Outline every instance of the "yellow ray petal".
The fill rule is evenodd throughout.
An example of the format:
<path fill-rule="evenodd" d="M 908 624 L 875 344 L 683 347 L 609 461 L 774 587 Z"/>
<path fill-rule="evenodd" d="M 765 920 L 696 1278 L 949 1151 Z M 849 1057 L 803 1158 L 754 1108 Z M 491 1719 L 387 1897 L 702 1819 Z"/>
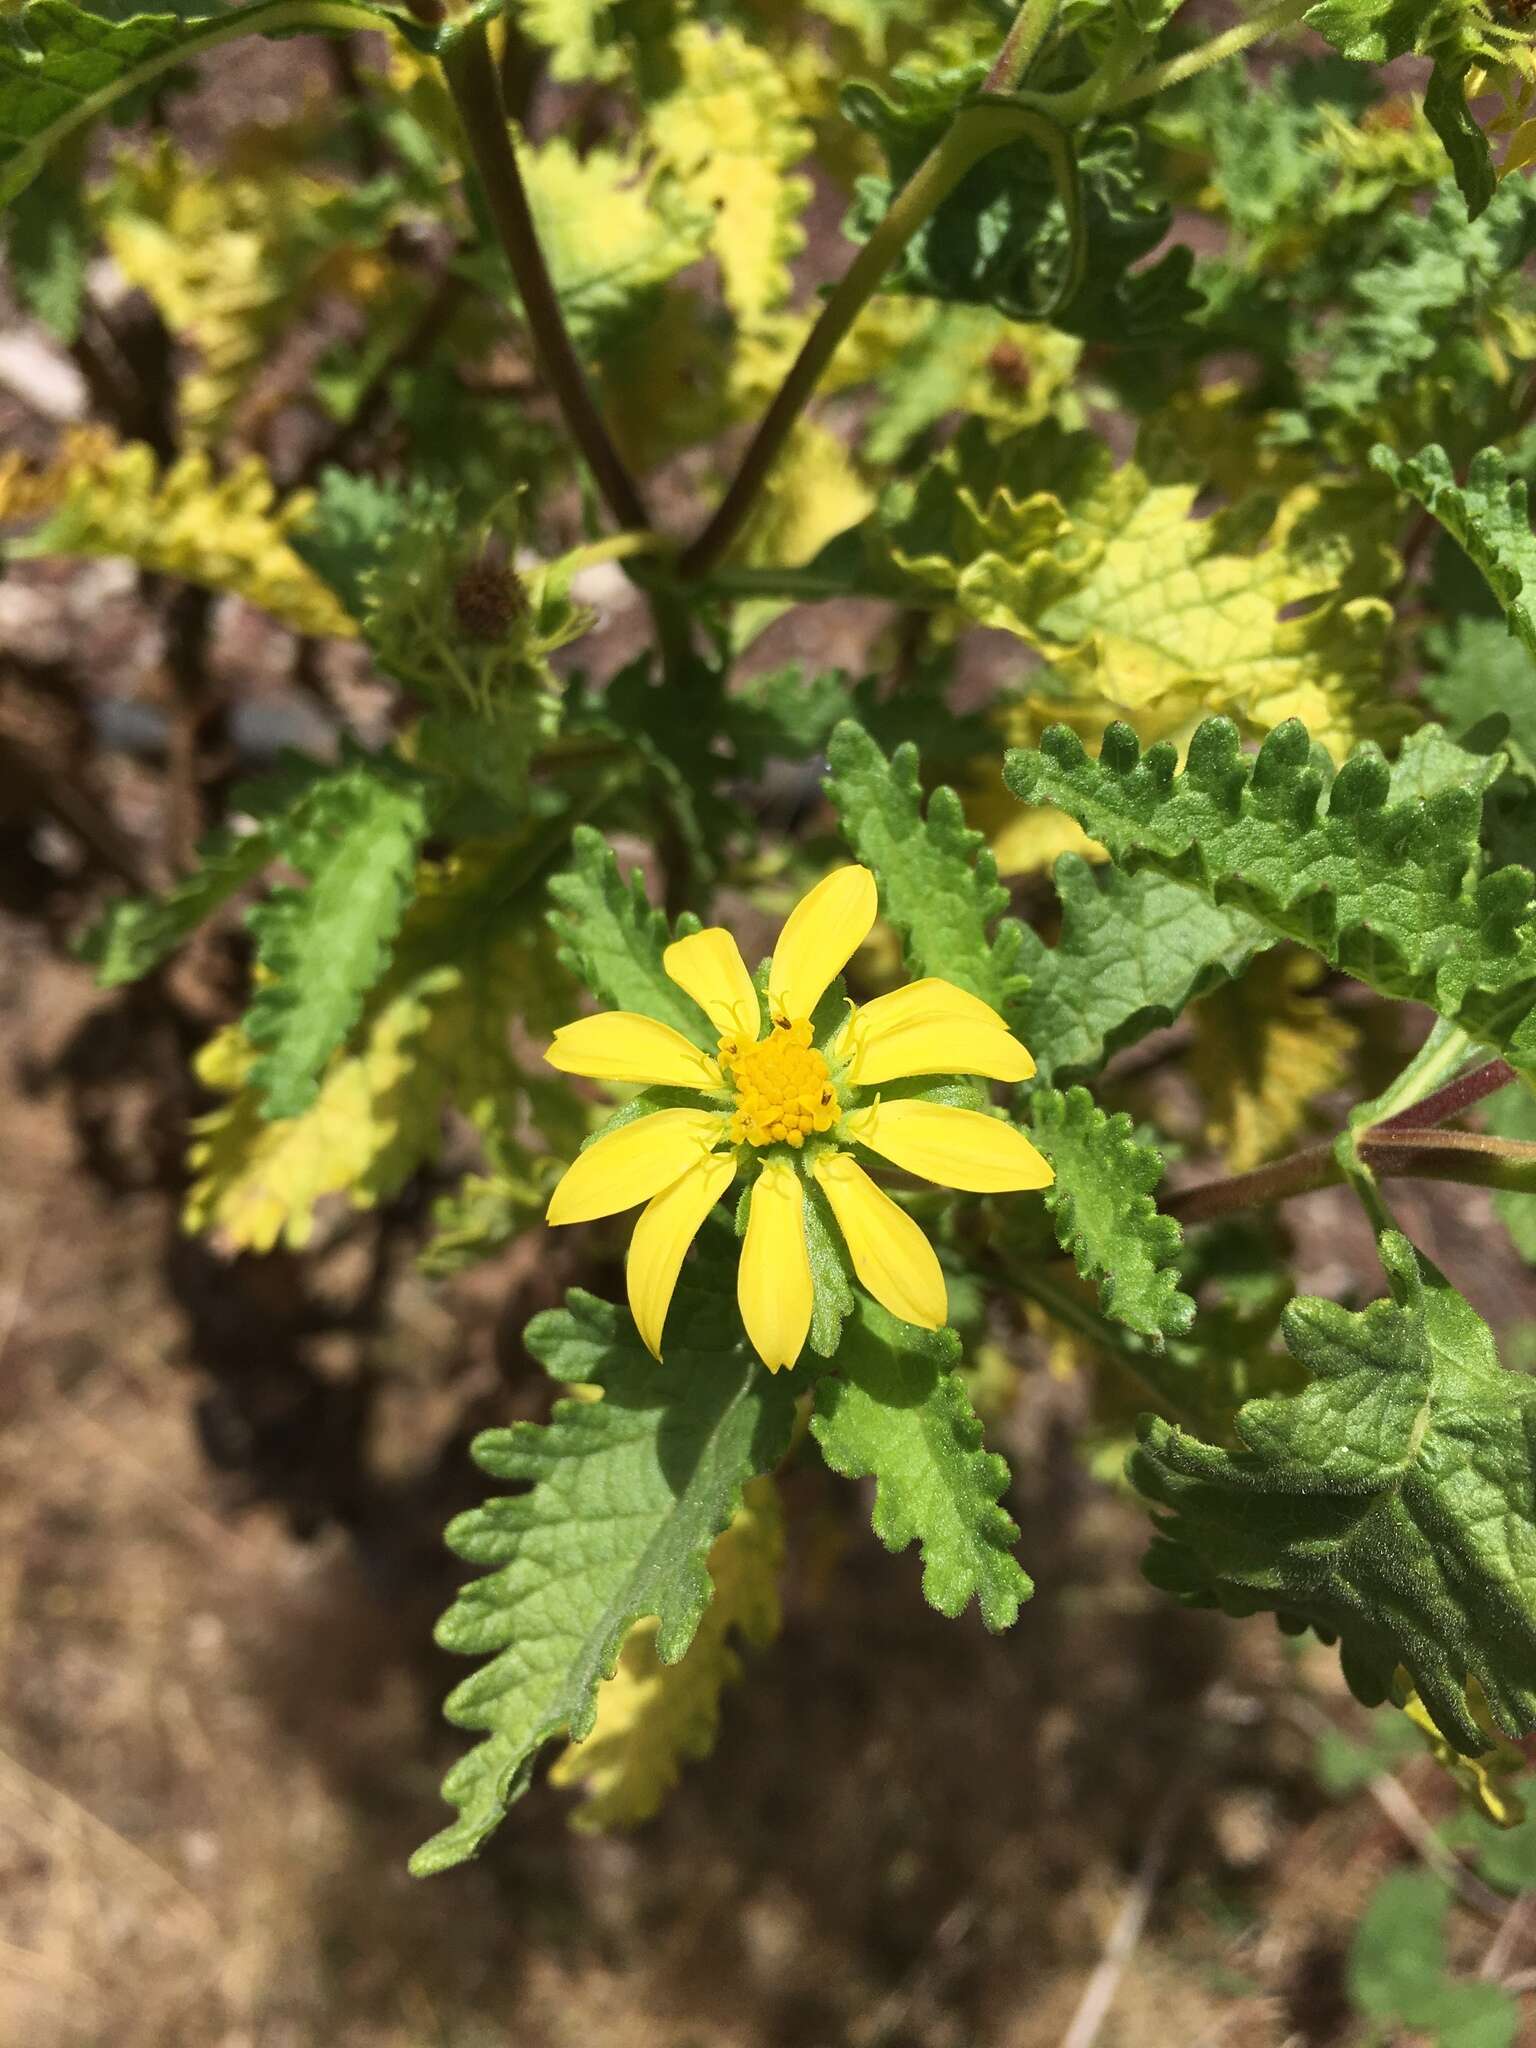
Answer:
<path fill-rule="evenodd" d="M 770 1372 L 795 1364 L 809 1330 L 812 1308 L 812 1279 L 805 1237 L 803 1188 L 795 1170 L 782 1162 L 768 1162 L 752 1189 L 748 1221 L 738 1269 L 738 1301 L 749 1339 Z"/>
<path fill-rule="evenodd" d="M 672 1027 L 638 1013 L 603 1012 L 559 1028 L 544 1060 L 558 1070 L 605 1082 L 673 1086 L 712 1091 L 723 1089 L 723 1078 L 717 1063 Z"/>
<path fill-rule="evenodd" d="M 878 900 L 873 875 L 863 866 L 851 865 L 833 871 L 802 898 L 785 923 L 774 952 L 769 975 L 769 1004 L 771 1016 L 794 1022 L 809 1018 L 825 991 L 869 933 L 877 914 Z"/>
<path fill-rule="evenodd" d="M 703 1222 L 735 1175 L 735 1159 L 732 1153 L 706 1155 L 650 1201 L 636 1224 L 626 1262 L 627 1293 L 637 1328 L 650 1353 L 660 1361 L 663 1328 L 684 1257 Z"/>
<path fill-rule="evenodd" d="M 621 1212 L 653 1197 L 695 1166 L 726 1133 L 729 1118 L 717 1112 L 676 1107 L 643 1116 L 602 1137 L 578 1155 L 555 1188 L 547 1210 L 547 1221 L 554 1225 L 582 1222 Z"/>
<path fill-rule="evenodd" d="M 1055 1179 L 1051 1166 L 1023 1133 L 1013 1125 L 974 1111 L 910 1099 L 878 1103 L 848 1119 L 847 1128 L 857 1140 L 904 1170 L 944 1186 L 982 1193 L 1044 1188 Z"/>
<path fill-rule="evenodd" d="M 759 999 L 734 937 L 722 927 L 708 928 L 670 944 L 663 953 L 664 972 L 701 1006 L 721 1036 L 748 1045 L 757 1043 L 761 1023 Z"/>
<path fill-rule="evenodd" d="M 858 1279 L 871 1295 L 898 1318 L 930 1330 L 942 1327 L 947 1320 L 947 1287 L 937 1257 L 919 1226 L 863 1170 L 849 1154 L 826 1154 L 815 1166 L 815 1177 L 827 1196 L 850 1253 Z"/>
<path fill-rule="evenodd" d="M 971 1073 L 1011 1083 L 1028 1079 L 1036 1072 L 1032 1058 L 988 1004 L 945 981 L 930 977 L 881 997 L 854 1010 L 838 1035 L 833 1056 L 850 1060 L 846 1079 L 851 1086 L 875 1086 L 894 1079 L 933 1073 Z"/>

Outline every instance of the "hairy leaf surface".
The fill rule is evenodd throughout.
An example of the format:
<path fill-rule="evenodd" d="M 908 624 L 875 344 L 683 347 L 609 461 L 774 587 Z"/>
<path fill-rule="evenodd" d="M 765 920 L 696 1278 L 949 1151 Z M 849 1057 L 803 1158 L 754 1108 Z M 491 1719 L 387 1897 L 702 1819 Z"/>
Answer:
<path fill-rule="evenodd" d="M 562 958 L 602 1002 L 616 1009 L 635 1011 L 669 1024 L 713 1053 L 717 1037 L 702 1012 L 664 972 L 661 956 L 673 937 L 665 913 L 651 905 L 638 869 L 622 880 L 615 855 L 600 833 L 580 826 L 572 837 L 573 864 L 550 882 L 550 893 L 557 907 L 550 918 L 562 947 Z"/>
<path fill-rule="evenodd" d="M 878 1538 L 894 1552 L 916 1541 L 922 1546 L 924 1596 L 941 1614 L 959 1616 L 974 1596 L 987 1628 L 1008 1628 L 1034 1588 L 1011 1551 L 1019 1530 L 998 1501 L 1010 1478 L 1003 1459 L 982 1446 L 982 1431 L 957 1370 L 960 1343 L 952 1331 L 924 1332 L 898 1321 L 867 1297 L 861 1295 L 837 1354 L 837 1369 L 819 1380 L 812 1430 L 830 1467 L 847 1477 L 873 1476 L 877 1485 L 872 1525 Z"/>
<path fill-rule="evenodd" d="M 765 1475 L 746 1483 L 742 1507 L 711 1547 L 707 1562 L 713 1593 L 692 1643 L 680 1663 L 663 1663 L 657 1649 L 658 1622 L 653 1616 L 636 1624 L 626 1638 L 615 1673 L 598 1688 L 594 1726 L 583 1741 L 569 1745 L 550 1770 L 550 1783 L 578 1789 L 583 1796 L 571 1824 L 582 1832 L 633 1826 L 655 1815 L 677 1781 L 684 1761 L 706 1756 L 713 1747 L 719 1724 L 723 1690 L 742 1675 L 733 1635 L 759 1649 L 774 1640 L 781 1623 L 777 1579 L 784 1552 L 782 1517 L 772 1479 Z"/>
<path fill-rule="evenodd" d="M 1062 1248 L 1072 1254 L 1081 1277 L 1095 1281 L 1104 1313 L 1155 1342 L 1188 1330 L 1195 1315 L 1195 1303 L 1181 1291 L 1176 1263 L 1182 1236 L 1178 1223 L 1158 1212 L 1152 1195 L 1165 1170 L 1161 1153 L 1137 1141 L 1129 1115 L 1100 1110 L 1084 1087 L 1066 1091 L 1036 1087 L 1028 1097 L 1032 1136 L 1055 1170 L 1056 1180 L 1044 1195 Z"/>
<path fill-rule="evenodd" d="M 1217 906 L 1192 889 L 1151 872 L 1131 874 L 1113 864 L 1097 869 L 1075 854 L 1059 858 L 1052 874 L 1061 907 L 1061 930 L 1054 947 L 1026 928 L 1022 960 L 1030 982 L 1019 1009 L 1020 1029 L 1045 1082 L 1084 1078 L 1096 1072 L 1114 1051 L 1175 1020 L 1191 1000 L 1242 971 L 1254 954 L 1274 943 L 1273 934 L 1246 913 Z"/>
<path fill-rule="evenodd" d="M 245 1032 L 260 1054 L 250 1074 L 271 1119 L 297 1116 L 314 1100 L 326 1062 L 357 1022 L 366 995 L 380 977 L 409 899 L 418 851 L 428 825 L 427 792 L 417 779 L 381 762 L 357 762 L 349 772 L 318 784 L 285 832 L 283 852 L 308 878 L 308 887 L 275 889 L 248 917 L 263 975 L 245 1019 Z"/>
<path fill-rule="evenodd" d="M 1403 459 L 1385 445 L 1372 448 L 1372 464 L 1426 508 L 1476 565 L 1505 614 L 1509 630 L 1536 657 L 1536 537 L 1532 531 L 1526 480 L 1513 472 L 1509 458 L 1496 448 L 1483 449 L 1471 461 L 1465 486 L 1458 485 L 1446 450 L 1432 443 L 1412 459 Z M 1532 686 L 1536 693 L 1536 669 L 1531 670 Z"/>
<path fill-rule="evenodd" d="M 663 1663 L 674 1663 L 688 1651 L 710 1598 L 709 1549 L 739 1507 L 745 1483 L 774 1464 L 787 1446 L 796 1392 L 793 1375 L 764 1373 L 742 1336 L 730 1266 L 699 1261 L 681 1283 L 669 1314 L 665 1365 L 651 1359 L 626 1312 L 578 1291 L 528 1325 L 527 1344 L 554 1378 L 602 1387 L 600 1401 L 561 1400 L 546 1427 L 523 1423 L 484 1433 L 473 1446 L 477 1462 L 497 1481 L 533 1481 L 531 1490 L 492 1499 L 449 1525 L 449 1545 L 485 1575 L 467 1584 L 438 1627 L 444 1648 L 491 1660 L 449 1695 L 448 1719 L 486 1737 L 449 1775 L 442 1789 L 459 1818 L 416 1853 L 411 1867 L 419 1876 L 447 1869 L 475 1854 L 527 1786 L 538 1750 L 562 1733 L 579 1743 L 593 1728 L 599 1684 L 613 1674 L 626 1634 L 643 1617 L 657 1617 L 656 1652 Z"/>
<path fill-rule="evenodd" d="M 901 745 L 889 760 L 859 724 L 847 720 L 837 727 L 830 744 L 828 790 L 837 808 L 845 837 L 880 880 L 882 907 L 903 938 L 906 961 L 914 976 L 939 976 L 977 996 L 1012 1020 L 1026 983 L 1018 968 L 1025 940 L 1017 920 L 997 921 L 1009 902 L 982 834 L 967 827 L 959 798 L 951 788 L 939 787 L 923 804 L 916 747 Z"/>
<path fill-rule="evenodd" d="M 1518 1738 L 1536 1723 L 1536 1383 L 1500 1369 L 1487 1325 L 1402 1236 L 1389 1232 L 1381 1246 L 1392 1297 L 1355 1314 L 1327 1301 L 1298 1299 L 1282 1319 L 1287 1345 L 1311 1378 L 1301 1393 L 1250 1402 L 1237 1415 L 1238 1451 L 1219 1450 L 1148 1417 L 1129 1471 L 1138 1488 L 1167 1511 L 1146 1563 L 1150 1578 L 1185 1601 L 1240 1614 L 1271 1610 L 1287 1625 L 1307 1624 L 1340 1642 L 1344 1673 L 1356 1696 L 1373 1705 L 1393 1695 L 1397 1667 L 1405 1668 L 1434 1722 L 1455 1747 L 1470 1754 L 1488 1746 L 1467 1703 L 1467 1683 L 1476 1678 L 1501 1729 Z"/>
<path fill-rule="evenodd" d="M 1363 747 L 1332 777 L 1316 759 L 1304 726 L 1293 720 L 1270 735 L 1256 758 L 1243 755 L 1234 725 L 1212 718 L 1195 731 L 1182 775 L 1171 744 L 1142 751 L 1127 726 L 1110 726 L 1096 762 L 1068 728 L 1052 727 L 1037 750 L 1010 751 L 1004 779 L 1025 802 L 1055 802 L 1131 870 L 1151 869 L 1198 888 L 1218 904 L 1241 909 L 1384 993 L 1429 1004 L 1527 1068 L 1536 1066 L 1536 923 L 1531 872 L 1515 865 L 1487 873 L 1478 842 L 1481 801 L 1467 789 L 1451 788 L 1422 801 L 1389 804 L 1390 770 L 1375 748 Z"/>

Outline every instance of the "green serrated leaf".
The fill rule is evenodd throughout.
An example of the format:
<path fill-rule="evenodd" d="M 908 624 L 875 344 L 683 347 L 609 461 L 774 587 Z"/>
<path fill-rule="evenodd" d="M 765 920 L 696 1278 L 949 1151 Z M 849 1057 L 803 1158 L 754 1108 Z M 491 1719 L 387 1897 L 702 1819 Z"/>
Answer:
<path fill-rule="evenodd" d="M 1054 948 L 1027 929 L 1022 958 L 1029 980 L 1018 1015 L 1018 1031 L 1033 1052 L 1042 1081 L 1057 1082 L 1093 1075 L 1115 1051 L 1174 1021 L 1190 1001 L 1240 974 L 1255 954 L 1274 943 L 1274 935 L 1242 912 L 1218 908 L 1193 890 L 1153 873 L 1130 874 L 1111 864 L 1096 869 L 1077 855 L 1063 855 L 1056 863 L 1053 877 L 1061 905 L 1061 933 Z"/>
<path fill-rule="evenodd" d="M 1478 750 L 1453 740 L 1440 725 L 1430 723 L 1410 733 L 1391 766 L 1388 805 L 1427 799 L 1449 789 L 1461 789 L 1480 800 L 1497 781 L 1508 763 L 1503 753 Z"/>
<path fill-rule="evenodd" d="M 1220 1450 L 1147 1417 L 1129 1469 L 1136 1487 L 1167 1511 L 1146 1562 L 1149 1578 L 1189 1603 L 1241 1614 L 1266 1611 L 1340 1639 L 1344 1674 L 1357 1696 L 1372 1706 L 1393 1695 L 1397 1668 L 1405 1668 L 1435 1724 L 1457 1750 L 1473 1755 L 1488 1745 L 1466 1701 L 1468 1681 L 1478 1679 L 1497 1725 L 1516 1738 L 1536 1726 L 1536 1382 L 1500 1370 L 1487 1325 L 1401 1235 L 1388 1232 L 1380 1246 L 1393 1297 L 1357 1313 L 1311 1298 L 1291 1303 L 1281 1323 L 1289 1350 L 1312 1377 L 1302 1392 L 1248 1403 L 1236 1418 L 1239 1451 Z"/>
<path fill-rule="evenodd" d="M 78 943 L 78 956 L 96 969 L 100 986 L 115 987 L 141 979 L 180 946 L 202 922 L 252 880 L 274 857 L 283 817 L 297 808 L 327 772 L 320 764 L 295 756 L 261 778 L 238 786 L 230 793 L 229 812 L 252 820 L 252 828 L 242 833 L 222 826 L 199 847 L 193 872 L 161 897 L 124 899 L 111 903 Z"/>
<path fill-rule="evenodd" d="M 330 466 L 321 473 L 313 503 L 302 522 L 287 536 L 293 550 L 335 593 L 348 613 L 361 624 L 367 615 L 365 577 L 377 567 L 412 520 L 425 518 L 444 498 L 419 484 L 410 491 Z"/>
<path fill-rule="evenodd" d="M 1429 663 L 1420 686 L 1426 699 L 1446 720 L 1451 731 L 1460 736 L 1496 717 L 1504 722 L 1496 741 L 1508 754 L 1516 771 L 1536 782 L 1536 670 L 1525 647 L 1511 636 L 1498 618 L 1461 617 L 1448 627 L 1436 627 L 1424 637 Z"/>
<path fill-rule="evenodd" d="M 988 1629 L 1009 1627 L 1034 1587 L 1011 1551 L 1019 1531 L 998 1500 L 1010 1480 L 1004 1460 L 983 1448 L 981 1430 L 958 1372 L 959 1341 L 952 1331 L 925 1332 L 898 1321 L 868 1298 L 861 1298 L 838 1351 L 837 1371 L 820 1379 L 811 1428 L 831 1469 L 847 1477 L 872 1476 L 878 1482 L 872 1522 L 877 1536 L 893 1552 L 919 1541 L 923 1555 L 923 1595 L 941 1614 L 959 1616 L 974 1596 Z"/>
<path fill-rule="evenodd" d="M 1451 344 L 1459 337 L 1475 335 L 1489 308 L 1501 300 L 1536 249 L 1536 193 L 1523 178 L 1507 179 L 1475 222 L 1469 223 L 1461 196 L 1441 192 L 1422 216 L 1403 206 L 1393 214 L 1390 238 L 1350 279 L 1350 303 L 1340 318 L 1322 329 L 1326 358 L 1306 382 L 1305 401 L 1309 412 L 1364 416 L 1436 363 L 1452 361 Z"/>
<path fill-rule="evenodd" d="M 1061 1247 L 1073 1255 L 1080 1276 L 1095 1281 L 1104 1313 L 1154 1341 L 1188 1331 L 1195 1314 L 1195 1303 L 1180 1290 L 1177 1261 L 1183 1234 L 1175 1221 L 1158 1213 L 1152 1196 L 1165 1167 L 1158 1151 L 1137 1141 L 1130 1118 L 1122 1112 L 1111 1116 L 1098 1107 L 1083 1087 L 1066 1091 L 1036 1087 L 1029 1097 L 1032 1136 L 1055 1170 L 1055 1184 L 1044 1192 Z"/>
<path fill-rule="evenodd" d="M 901 745 L 889 761 L 860 725 L 846 720 L 834 732 L 828 754 L 830 773 L 825 785 L 838 811 L 845 838 L 876 875 L 884 912 L 902 936 L 907 964 L 915 975 L 936 975 L 981 998 L 1010 1019 L 1026 985 L 1018 966 L 1025 939 L 1017 921 L 1008 918 L 990 932 L 1009 902 L 983 835 L 967 827 L 959 798 L 952 789 L 940 786 L 923 806 L 916 747 Z"/>
<path fill-rule="evenodd" d="M 258 985 L 245 1021 L 246 1035 L 260 1053 L 250 1077 L 271 1120 L 297 1116 L 315 1099 L 324 1065 L 361 1015 L 364 999 L 381 974 L 410 897 L 418 851 L 429 824 L 426 791 L 413 777 L 362 762 L 317 786 L 282 834 L 282 855 L 309 877 L 307 889 L 277 889 L 247 917 L 266 978 Z"/>
<path fill-rule="evenodd" d="M 36 177 L 50 152 L 124 96 L 189 57 L 245 34 L 281 34 L 308 29 L 343 34 L 390 26 L 407 30 L 399 18 L 362 0 L 256 0 L 231 8 L 194 1 L 159 12 L 133 12 L 129 4 L 80 7 L 63 0 L 30 0 L 0 17 L 0 206 L 9 202 Z"/>
<path fill-rule="evenodd" d="M 1465 487 L 1457 484 L 1451 462 L 1442 447 L 1431 444 L 1410 460 L 1379 444 L 1371 450 L 1372 465 L 1424 506 L 1456 541 L 1480 571 L 1505 614 L 1510 632 L 1536 655 L 1536 537 L 1532 531 L 1525 479 L 1513 473 L 1509 458 L 1496 448 L 1485 448 L 1472 459 Z"/>
<path fill-rule="evenodd" d="M 972 169 L 910 240 L 891 280 L 896 288 L 938 300 L 991 305 L 1011 318 L 1047 318 L 1070 333 L 1123 346 L 1166 341 L 1184 329 L 1202 299 L 1190 286 L 1191 252 L 1175 247 L 1148 267 L 1132 268 L 1166 237 L 1171 216 L 1165 199 L 1151 189 L 1140 167 L 1138 136 L 1126 126 L 1110 127 L 1043 146 L 1050 131 L 1042 122 L 1040 142 L 1023 139 L 994 150 Z M 947 130 L 956 112 L 979 93 L 990 65 L 985 60 L 943 71 L 900 67 L 879 87 L 859 81 L 843 90 L 843 111 L 880 144 L 890 176 L 861 178 L 849 231 L 863 240 L 883 217 L 891 201 Z M 1072 191 L 1084 247 L 1076 248 L 1061 190 Z"/>
<path fill-rule="evenodd" d="M 665 913 L 651 905 L 638 869 L 623 880 L 614 854 L 600 833 L 589 827 L 578 827 L 572 838 L 573 864 L 550 882 L 550 893 L 558 907 L 550 918 L 561 944 L 561 958 L 601 1001 L 617 1009 L 638 1012 L 668 1024 L 713 1053 L 717 1037 L 701 1011 L 664 972 L 661 955 L 673 937 Z"/>
<path fill-rule="evenodd" d="M 241 836 L 222 828 L 199 846 L 195 870 L 164 896 L 113 901 L 79 944 L 79 956 L 96 969 L 99 985 L 111 988 L 139 980 L 182 944 L 200 924 L 261 872 L 274 856 L 271 834 L 260 827 Z"/>
<path fill-rule="evenodd" d="M 1389 805 L 1390 771 L 1376 748 L 1361 746 L 1330 779 L 1299 721 L 1288 721 L 1269 736 L 1256 758 L 1242 754 L 1235 725 L 1212 718 L 1196 728 L 1181 775 L 1172 744 L 1142 750 L 1127 725 L 1110 726 L 1096 763 L 1066 727 L 1052 727 L 1037 750 L 1011 750 L 1004 771 L 1009 786 L 1024 802 L 1055 802 L 1133 871 L 1150 869 L 1197 888 L 1215 903 L 1243 910 L 1387 995 L 1424 1002 L 1503 1052 L 1517 1067 L 1536 1068 L 1536 922 L 1531 871 L 1514 865 L 1488 873 L 1479 847 L 1480 801 L 1466 789 L 1447 789 L 1426 800 Z"/>
<path fill-rule="evenodd" d="M 1470 218 L 1475 219 L 1489 206 L 1497 188 L 1497 176 L 1486 136 L 1468 106 L 1466 87 L 1470 60 L 1464 56 L 1444 56 L 1437 60 L 1424 96 L 1424 112 L 1445 146 Z"/>
<path fill-rule="evenodd" d="M 1347 1975 L 1352 2001 L 1364 2014 L 1421 2032 L 1439 2048 L 1511 2048 L 1519 2029 L 1519 2008 L 1511 1995 L 1498 1984 L 1451 1976 L 1446 1931 L 1452 1892 L 1444 1875 L 1430 1871 L 1391 1872 L 1374 1891 L 1351 1945 Z"/>
<path fill-rule="evenodd" d="M 416 1853 L 411 1868 L 419 1876 L 447 1869 L 475 1854 L 527 1786 L 539 1748 L 561 1734 L 579 1742 L 593 1726 L 598 1685 L 613 1673 L 625 1635 L 644 1616 L 658 1617 L 657 1652 L 663 1664 L 674 1664 L 688 1649 L 711 1593 L 706 1561 L 712 1542 L 736 1512 L 747 1480 L 772 1467 L 788 1445 L 796 1391 L 793 1374 L 769 1375 L 752 1356 L 741 1332 L 731 1264 L 699 1259 L 680 1283 L 669 1314 L 666 1364 L 647 1354 L 626 1312 L 578 1291 L 528 1325 L 527 1346 L 555 1379 L 601 1386 L 601 1401 L 561 1401 L 546 1428 L 523 1423 L 479 1437 L 474 1456 L 494 1478 L 535 1483 L 530 1491 L 496 1499 L 456 1520 L 447 1533 L 452 1549 L 486 1573 L 466 1586 L 439 1626 L 438 1639 L 448 1649 L 493 1660 L 452 1692 L 445 1710 L 451 1722 L 487 1736 L 449 1775 L 442 1789 L 460 1817 Z"/>

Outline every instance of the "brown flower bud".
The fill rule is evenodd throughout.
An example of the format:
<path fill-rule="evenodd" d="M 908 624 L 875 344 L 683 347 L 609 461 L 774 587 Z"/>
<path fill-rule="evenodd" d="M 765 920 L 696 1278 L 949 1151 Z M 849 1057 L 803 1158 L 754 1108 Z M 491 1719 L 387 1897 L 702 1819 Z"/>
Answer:
<path fill-rule="evenodd" d="M 463 570 L 454 587 L 453 600 L 456 619 L 464 632 L 471 640 L 492 643 L 504 640 L 517 620 L 528 610 L 528 593 L 501 549 L 488 546 L 480 556 Z"/>

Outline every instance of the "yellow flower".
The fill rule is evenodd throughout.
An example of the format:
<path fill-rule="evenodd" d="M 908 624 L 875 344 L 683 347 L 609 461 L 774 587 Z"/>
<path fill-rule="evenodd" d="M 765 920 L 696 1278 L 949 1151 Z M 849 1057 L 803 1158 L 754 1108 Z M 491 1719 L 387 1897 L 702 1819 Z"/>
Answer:
<path fill-rule="evenodd" d="M 585 1222 L 644 1204 L 627 1256 L 627 1294 L 641 1337 L 659 1360 L 664 1322 L 687 1248 L 740 1170 L 752 1176 L 737 1296 L 749 1339 L 770 1371 L 795 1364 L 809 1331 L 814 1293 L 805 1222 L 807 1180 L 826 1198 L 861 1284 L 894 1315 L 927 1329 L 947 1321 L 947 1290 L 937 1256 L 915 1221 L 865 1172 L 857 1148 L 920 1178 L 976 1193 L 1043 1188 L 1054 1178 L 1048 1163 L 1017 1127 L 992 1116 L 907 1095 L 885 1100 L 880 1086 L 913 1077 L 966 1074 L 1016 1084 L 1034 1074 L 1033 1059 L 990 1005 L 932 976 L 855 1007 L 816 1043 L 812 1019 L 821 998 L 874 925 L 878 894 L 868 869 L 851 865 L 832 872 L 800 901 L 783 927 L 768 970 L 766 1012 L 733 937 L 722 928 L 705 929 L 666 948 L 665 973 L 697 1003 L 719 1037 L 713 1057 L 665 1022 L 627 1011 L 596 1014 L 560 1028 L 545 1058 L 560 1071 L 603 1081 L 696 1091 L 702 1106 L 663 1108 L 624 1124 L 588 1145 L 564 1175 L 548 1206 L 550 1224 Z"/>

